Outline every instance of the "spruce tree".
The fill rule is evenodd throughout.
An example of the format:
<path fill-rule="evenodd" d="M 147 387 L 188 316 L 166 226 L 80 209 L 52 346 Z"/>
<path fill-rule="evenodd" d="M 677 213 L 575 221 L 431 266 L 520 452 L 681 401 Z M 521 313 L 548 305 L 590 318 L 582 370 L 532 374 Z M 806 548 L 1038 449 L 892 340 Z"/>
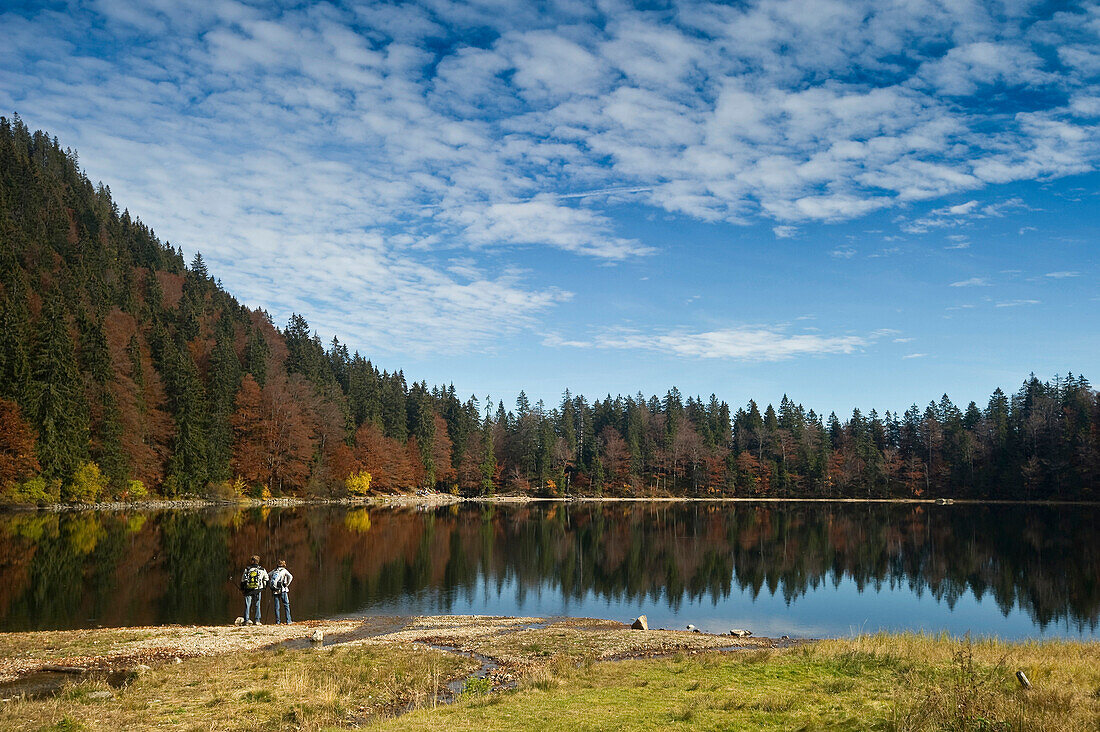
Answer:
<path fill-rule="evenodd" d="M 103 473 L 115 488 L 122 488 L 129 477 L 129 462 L 122 447 L 123 430 L 120 413 L 115 396 L 108 387 L 102 390 L 102 414 L 95 440 L 94 459 L 100 466 Z"/>
<path fill-rule="evenodd" d="M 258 328 L 254 327 L 250 330 L 245 356 L 245 371 L 251 374 L 260 387 L 265 386 L 267 375 L 267 358 L 269 351 L 266 341 Z"/>
<path fill-rule="evenodd" d="M 7 398 L 13 400 L 26 407 L 31 393 L 31 370 L 27 350 L 27 318 L 25 308 L 17 308 L 10 300 L 0 305 L 0 398 Z"/>
<path fill-rule="evenodd" d="M 172 454 L 169 460 L 168 471 L 170 480 L 169 491 L 201 492 L 205 487 L 208 476 L 207 449 L 205 426 L 207 422 L 204 391 L 195 365 L 186 349 L 178 349 L 169 339 L 166 354 L 165 373 L 176 430 L 172 443 Z"/>
<path fill-rule="evenodd" d="M 69 333 L 67 313 L 61 303 L 60 294 L 55 291 L 48 298 L 37 326 L 37 338 L 33 355 L 30 420 L 40 430 L 37 445 L 38 458 L 44 477 L 66 479 L 72 476 L 79 464 L 88 457 L 88 421 L 87 410 L 72 340 Z"/>
<path fill-rule="evenodd" d="M 232 454 L 233 435 L 230 421 L 235 409 L 235 396 L 240 386 L 241 370 L 233 343 L 233 326 L 224 314 L 218 325 L 215 345 L 211 355 L 208 377 L 208 390 L 207 453 L 209 478 L 213 481 L 222 481 L 231 478 L 230 461 Z"/>

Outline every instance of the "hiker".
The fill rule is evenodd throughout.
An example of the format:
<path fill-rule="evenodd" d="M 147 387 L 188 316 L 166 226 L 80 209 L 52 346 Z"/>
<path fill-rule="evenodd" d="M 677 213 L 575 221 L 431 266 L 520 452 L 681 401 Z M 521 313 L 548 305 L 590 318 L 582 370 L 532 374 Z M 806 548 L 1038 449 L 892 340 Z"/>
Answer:
<path fill-rule="evenodd" d="M 285 560 L 279 560 L 277 568 L 270 574 L 270 583 L 274 604 L 276 624 L 280 624 L 280 617 L 287 624 L 292 623 L 291 616 L 288 589 L 293 579 L 292 573 L 287 569 Z"/>
<path fill-rule="evenodd" d="M 260 601 L 263 588 L 268 584 L 269 576 L 265 569 L 260 564 L 259 556 L 253 555 L 248 566 L 242 576 L 240 587 L 245 599 L 245 625 L 261 625 L 261 616 Z"/>

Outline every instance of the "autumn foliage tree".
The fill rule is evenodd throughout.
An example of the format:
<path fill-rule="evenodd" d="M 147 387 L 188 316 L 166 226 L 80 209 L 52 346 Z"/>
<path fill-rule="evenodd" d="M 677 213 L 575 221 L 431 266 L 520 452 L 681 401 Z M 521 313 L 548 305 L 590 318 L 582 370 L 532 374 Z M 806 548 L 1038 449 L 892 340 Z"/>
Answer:
<path fill-rule="evenodd" d="M 310 438 L 311 427 L 301 407 L 308 390 L 304 385 L 279 374 L 261 388 L 251 375 L 245 375 L 236 398 L 237 407 L 232 419 L 234 436 L 233 471 L 251 485 L 267 487 L 276 494 L 303 486 L 309 474 L 313 447 Z"/>
<path fill-rule="evenodd" d="M 15 401 L 0 398 L 0 490 L 8 490 L 21 481 L 31 477 L 37 473 L 40 467 L 35 453 L 35 434 L 30 425 L 22 418 L 19 406 Z"/>

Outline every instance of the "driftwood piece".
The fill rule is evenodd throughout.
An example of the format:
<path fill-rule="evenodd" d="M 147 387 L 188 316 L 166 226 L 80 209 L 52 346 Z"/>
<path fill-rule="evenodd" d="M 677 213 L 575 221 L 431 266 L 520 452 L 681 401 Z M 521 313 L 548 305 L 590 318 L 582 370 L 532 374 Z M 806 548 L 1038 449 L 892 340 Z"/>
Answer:
<path fill-rule="evenodd" d="M 47 665 L 40 667 L 41 671 L 60 673 L 81 674 L 88 673 L 91 669 L 83 667 L 52 665 Z"/>
<path fill-rule="evenodd" d="M 1028 679 L 1026 675 L 1021 669 L 1016 672 L 1016 677 L 1022 687 L 1026 690 L 1032 689 L 1032 684 Z"/>

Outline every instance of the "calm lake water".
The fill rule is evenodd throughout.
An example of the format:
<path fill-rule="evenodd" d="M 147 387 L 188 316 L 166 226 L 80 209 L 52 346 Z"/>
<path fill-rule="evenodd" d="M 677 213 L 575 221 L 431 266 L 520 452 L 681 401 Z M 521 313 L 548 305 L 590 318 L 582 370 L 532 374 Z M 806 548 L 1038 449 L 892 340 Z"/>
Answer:
<path fill-rule="evenodd" d="M 210 624 L 227 623 L 244 611 L 236 581 L 250 554 L 259 553 L 268 567 L 285 557 L 295 577 L 291 595 L 295 619 L 371 614 L 472 614 L 603 617 L 628 621 L 645 612 L 652 627 L 682 628 L 688 622 L 712 633 L 747 627 L 758 635 L 816 637 L 905 629 L 1001 636 L 1095 638 L 1100 614 L 1100 540 L 1097 533 L 1099 507 L 793 503 L 571 503 L 458 506 L 424 509 L 313 507 L 113 513 L 0 514 L 0 630 L 16 630 L 141 625 L 161 623 Z M 265 593 L 264 620 L 273 620 L 270 596 Z"/>

